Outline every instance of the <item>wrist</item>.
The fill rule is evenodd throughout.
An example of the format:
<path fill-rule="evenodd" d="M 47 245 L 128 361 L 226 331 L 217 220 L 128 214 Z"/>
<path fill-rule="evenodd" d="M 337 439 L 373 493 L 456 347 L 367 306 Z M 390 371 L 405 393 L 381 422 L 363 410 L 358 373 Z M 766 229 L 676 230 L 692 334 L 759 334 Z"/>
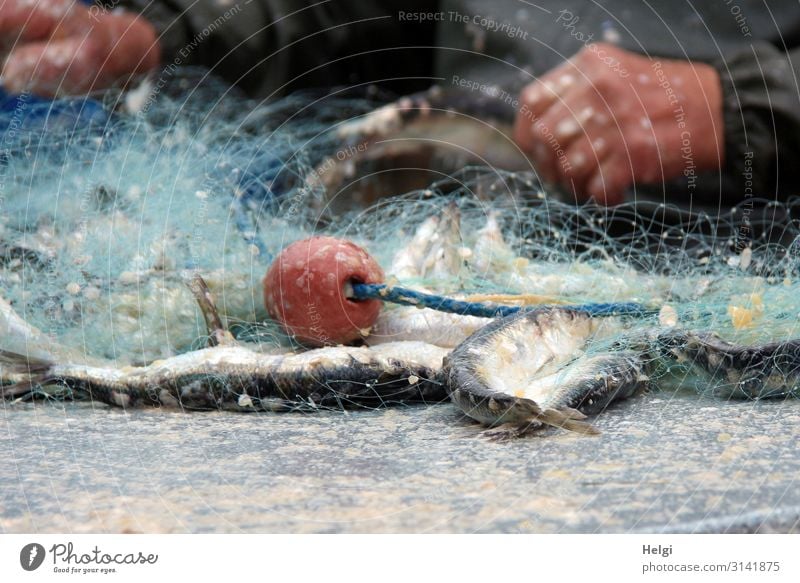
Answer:
<path fill-rule="evenodd" d="M 696 162 L 698 170 L 719 170 L 725 163 L 725 137 L 722 88 L 720 76 L 716 69 L 709 65 L 696 63 L 691 65 L 694 71 L 693 79 L 697 85 L 696 90 L 691 92 L 693 99 L 689 118 L 691 125 L 687 125 L 694 137 L 692 143 L 695 150 Z"/>

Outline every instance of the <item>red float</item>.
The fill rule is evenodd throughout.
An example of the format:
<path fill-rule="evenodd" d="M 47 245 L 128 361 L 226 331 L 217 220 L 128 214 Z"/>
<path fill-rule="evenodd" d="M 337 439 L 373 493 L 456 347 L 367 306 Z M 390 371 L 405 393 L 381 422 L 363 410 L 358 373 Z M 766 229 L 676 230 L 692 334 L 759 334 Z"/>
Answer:
<path fill-rule="evenodd" d="M 280 323 L 287 332 L 305 344 L 315 346 L 350 343 L 366 335 L 378 316 L 382 303 L 378 300 L 353 300 L 346 297 L 345 288 L 352 283 L 382 283 L 385 275 L 377 262 L 363 249 L 349 241 L 325 236 L 318 236 L 292 243 L 281 252 L 270 267 L 263 281 L 265 305 L 271 317 Z"/>

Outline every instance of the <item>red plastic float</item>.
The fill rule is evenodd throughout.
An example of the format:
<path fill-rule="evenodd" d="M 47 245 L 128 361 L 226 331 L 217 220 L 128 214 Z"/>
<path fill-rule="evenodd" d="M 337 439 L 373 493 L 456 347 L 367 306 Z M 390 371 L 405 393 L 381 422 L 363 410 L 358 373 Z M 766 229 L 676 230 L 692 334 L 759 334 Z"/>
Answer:
<path fill-rule="evenodd" d="M 325 236 L 318 236 L 292 243 L 281 252 L 270 267 L 263 281 L 265 305 L 271 317 L 280 323 L 287 332 L 305 344 L 315 346 L 350 343 L 366 335 L 378 317 L 382 302 L 378 300 L 353 300 L 346 297 L 346 287 L 352 283 L 382 283 L 385 275 L 377 262 L 363 249 L 349 241 Z"/>

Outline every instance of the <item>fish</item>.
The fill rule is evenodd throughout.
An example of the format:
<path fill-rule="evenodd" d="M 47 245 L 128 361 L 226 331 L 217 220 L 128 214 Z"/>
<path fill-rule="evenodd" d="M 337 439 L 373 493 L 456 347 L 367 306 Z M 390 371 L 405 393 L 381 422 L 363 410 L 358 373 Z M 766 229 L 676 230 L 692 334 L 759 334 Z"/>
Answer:
<path fill-rule="evenodd" d="M 389 278 L 395 278 L 405 284 L 426 280 L 430 280 L 435 287 L 416 285 L 415 290 L 427 292 L 441 290 L 443 285 L 449 284 L 446 289 L 452 288 L 453 281 L 457 281 L 464 266 L 463 248 L 462 244 L 460 212 L 455 204 L 445 206 L 441 215 L 432 215 L 420 224 L 409 243 L 398 251 L 393 258 L 388 273 Z"/>
<path fill-rule="evenodd" d="M 713 394 L 718 397 L 732 399 L 762 399 L 783 398 L 795 395 L 800 387 L 800 339 L 754 345 L 738 345 L 725 340 L 717 333 L 711 331 L 668 330 L 652 333 L 650 341 L 642 349 L 644 354 L 648 354 L 650 359 L 676 363 L 683 366 L 700 377 L 706 386 L 713 387 Z"/>
<path fill-rule="evenodd" d="M 54 361 L 45 353 L 37 356 L 0 350 L 0 368 L 10 384 L 0 387 L 2 398 L 22 398 L 46 387 L 57 388 L 44 394 L 63 397 L 86 397 L 108 405 L 125 408 L 152 406 L 187 410 L 270 411 L 313 411 L 321 409 L 373 408 L 412 403 L 436 404 L 449 401 L 462 413 L 484 426 L 483 435 L 499 441 L 520 437 L 550 426 L 588 435 L 600 432 L 588 420 L 614 403 L 648 391 L 662 362 L 678 363 L 701 375 L 729 398 L 774 398 L 794 395 L 800 385 L 800 339 L 746 347 L 727 342 L 714 333 L 653 326 L 645 331 L 633 325 L 633 316 L 598 317 L 578 308 L 547 306 L 522 311 L 506 317 L 493 319 L 452 349 L 420 341 L 389 342 L 373 346 L 338 346 L 270 355 L 241 344 L 224 329 L 208 289 L 201 280 L 191 286 L 208 323 L 210 346 L 138 367 Z"/>
<path fill-rule="evenodd" d="M 511 138 L 516 110 L 505 101 L 485 95 L 445 88 L 437 85 L 425 91 L 402 97 L 363 116 L 343 123 L 336 130 L 338 137 L 348 143 L 369 143 L 361 150 L 373 157 L 383 154 L 378 148 L 419 148 L 421 140 L 439 147 L 448 147 L 460 150 L 462 155 L 488 166 L 514 170 L 530 169 L 529 159 L 520 151 Z M 470 144 L 470 152 L 465 152 L 462 144 Z"/>
<path fill-rule="evenodd" d="M 356 118 L 342 122 L 333 130 L 335 139 L 342 144 L 335 154 L 324 158 L 309 175 L 306 186 L 312 190 L 325 192 L 324 208 L 350 208 L 371 204 L 383 197 L 429 186 L 432 174 L 441 178 L 467 166 L 484 166 L 502 170 L 534 173 L 531 161 L 512 139 L 515 109 L 504 100 L 486 94 L 435 86 L 426 91 L 403 97 Z M 384 176 L 374 188 L 369 185 L 369 177 L 377 171 L 401 170 L 388 177 Z"/>
<path fill-rule="evenodd" d="M 153 362 L 145 366 L 117 366 L 110 362 L 89 363 L 63 355 L 61 361 L 55 352 L 46 351 L 36 354 L 0 350 L 0 370 L 18 382 L 0 388 L 3 398 L 28 396 L 34 388 L 59 387 L 55 394 L 90 398 L 96 401 L 118 407 L 158 406 L 196 410 L 277 411 L 299 409 L 377 407 L 400 403 L 436 402 L 447 398 L 439 375 L 447 349 L 416 341 L 387 343 L 377 347 L 338 346 L 321 348 L 298 353 L 266 354 L 238 342 L 225 327 L 211 292 L 203 278 L 196 274 L 185 282 L 198 304 L 208 328 L 208 347 Z M 36 339 L 35 330 L 25 326 L 17 318 L 7 317 L 26 339 Z"/>
<path fill-rule="evenodd" d="M 66 360 L 81 359 L 78 352 L 62 345 L 57 342 L 49 335 L 29 323 L 17 313 L 9 302 L 0 296 L 0 339 L 2 339 L 2 346 L 5 350 L 25 355 L 35 360 L 59 359 Z M 0 382 L 8 379 L 4 370 L 0 366 Z"/>
<path fill-rule="evenodd" d="M 443 372 L 451 400 L 464 414 L 490 428 L 487 436 L 500 440 L 520 436 L 544 426 L 553 426 L 587 434 L 597 433 L 596 429 L 584 421 L 588 415 L 597 414 L 613 402 L 627 398 L 647 387 L 649 381 L 640 351 L 588 351 L 593 342 L 614 337 L 625 328 L 624 318 L 598 318 L 572 308 L 546 307 L 522 312 L 495 320 L 469 337 L 445 359 Z"/>
<path fill-rule="evenodd" d="M 503 236 L 498 217 L 498 213 L 490 211 L 487 216 L 485 225 L 479 230 L 469 260 L 470 266 L 474 273 L 482 275 L 493 273 L 506 274 L 513 271 L 513 263 L 517 258 Z"/>
<path fill-rule="evenodd" d="M 5 398 L 24 398 L 33 394 L 90 399 L 123 409 L 150 406 L 189 410 L 270 411 L 369 408 L 418 403 L 449 403 L 485 428 L 482 433 L 493 440 L 507 440 L 553 426 L 591 436 L 599 431 L 588 419 L 615 403 L 645 392 L 657 383 L 659 367 L 678 364 L 699 375 L 721 395 L 731 398 L 775 398 L 795 395 L 800 384 L 800 340 L 749 346 L 727 342 L 715 333 L 680 329 L 678 317 L 660 325 L 620 315 L 600 317 L 574 307 L 551 305 L 528 308 L 505 318 L 481 318 L 412 307 L 385 309 L 363 346 L 333 346 L 299 352 L 287 349 L 272 353 L 236 340 L 228 330 L 205 279 L 197 275 L 187 282 L 206 322 L 209 346 L 137 366 L 119 366 L 114 362 L 88 358 L 57 344 L 16 314 L 8 302 L 0 301 L 0 320 L 3 342 L 0 352 L 0 395 Z M 520 262 L 503 238 L 496 215 L 491 214 L 473 238 L 463 237 L 459 210 L 452 205 L 420 225 L 408 244 L 394 255 L 389 275 L 413 287 L 462 297 L 464 292 L 453 292 L 467 269 L 504 270 Z M 472 253 L 464 253 L 466 243 L 472 245 Z"/>
<path fill-rule="evenodd" d="M 384 343 L 408 340 L 420 340 L 433 345 L 453 349 L 476 331 L 491 322 L 490 318 L 441 312 L 432 309 L 403 306 L 383 310 L 364 342 L 370 346 L 376 346 Z"/>
<path fill-rule="evenodd" d="M 95 366 L 78 363 L 60 363 L 0 350 L 0 366 L 11 372 L 28 376 L 26 381 L 0 388 L 4 398 L 20 397 L 35 387 L 59 386 L 73 396 L 84 397 L 113 406 L 125 408 L 149 406 L 195 410 L 276 411 L 318 409 L 376 408 L 395 404 L 440 402 L 448 397 L 438 376 L 447 350 L 420 342 L 386 343 L 376 348 L 342 346 L 321 348 L 299 353 L 263 354 L 244 346 L 219 345 L 189 352 L 140 367 Z"/>
<path fill-rule="evenodd" d="M 665 368 L 678 364 L 713 388 L 715 396 L 733 399 L 770 399 L 794 396 L 800 388 L 800 339 L 753 345 L 740 345 L 724 340 L 715 332 L 652 326 L 648 329 L 634 328 L 629 317 L 599 318 L 572 308 L 554 306 L 534 309 L 495 320 L 469 337 L 445 358 L 443 374 L 451 400 L 464 414 L 489 428 L 485 433 L 490 439 L 503 440 L 521 436 L 548 426 L 558 427 L 590 435 L 599 431 L 585 420 L 601 412 L 614 403 L 649 391 Z"/>
<path fill-rule="evenodd" d="M 441 213 L 430 216 L 419 225 L 408 243 L 396 252 L 387 271 L 387 280 L 396 281 L 407 288 L 426 293 L 449 291 L 458 286 L 465 270 L 464 249 L 461 228 L 460 212 L 455 205 L 447 205 Z M 404 306 L 385 306 L 365 339 L 366 345 L 373 346 L 383 343 L 407 340 L 419 340 L 447 348 L 454 348 L 475 331 L 492 320 L 486 318 L 441 312 L 433 309 Z"/>

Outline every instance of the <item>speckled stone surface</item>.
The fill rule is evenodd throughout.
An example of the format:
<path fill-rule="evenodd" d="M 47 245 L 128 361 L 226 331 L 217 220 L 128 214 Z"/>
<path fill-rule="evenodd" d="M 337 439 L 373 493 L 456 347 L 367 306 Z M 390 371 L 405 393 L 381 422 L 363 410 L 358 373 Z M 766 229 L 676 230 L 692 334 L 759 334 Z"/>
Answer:
<path fill-rule="evenodd" d="M 344 413 L 286 414 L 185 413 L 148 410 L 125 412 L 86 403 L 1 405 L 0 532 L 480 532 L 785 531 L 800 530 L 800 455 L 796 440 L 800 426 L 800 400 L 732 403 L 694 396 L 659 393 L 639 397 L 615 406 L 593 421 L 603 432 L 599 437 L 586 437 L 558 430 L 507 443 L 492 443 L 479 435 L 480 429 L 449 405 Z"/>

